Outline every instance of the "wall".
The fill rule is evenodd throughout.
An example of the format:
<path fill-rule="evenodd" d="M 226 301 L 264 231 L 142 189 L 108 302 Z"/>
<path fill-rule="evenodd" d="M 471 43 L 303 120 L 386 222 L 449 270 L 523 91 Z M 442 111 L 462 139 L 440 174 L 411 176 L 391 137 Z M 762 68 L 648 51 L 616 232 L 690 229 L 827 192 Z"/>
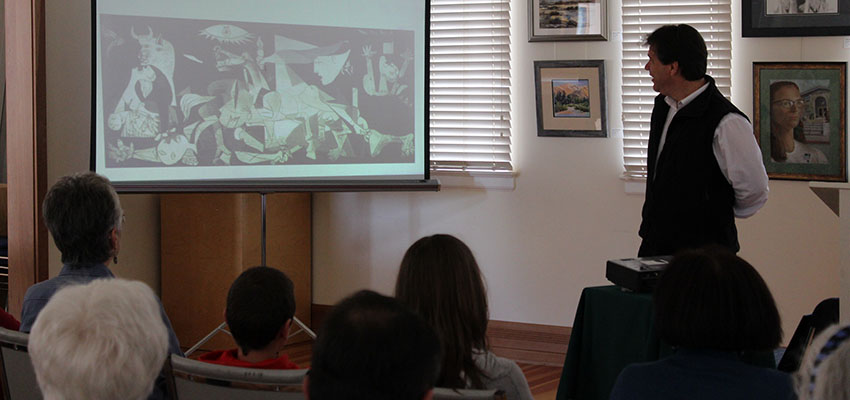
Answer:
<path fill-rule="evenodd" d="M 90 28 L 91 10 L 89 1 L 75 0 L 46 0 L 47 118 L 48 186 L 67 173 L 89 170 L 91 96 L 91 32 Z M 122 236 L 122 245 L 118 264 L 111 269 L 119 277 L 144 281 L 158 293 L 160 288 L 159 209 L 158 195 L 120 195 L 127 221 Z M 50 257 L 50 277 L 55 276 L 61 268 L 60 255 L 51 240 Z"/>
<path fill-rule="evenodd" d="M 587 286 L 608 284 L 603 274 L 606 259 L 634 256 L 640 241 L 636 234 L 643 197 L 623 193 L 621 138 L 537 138 L 533 80 L 533 60 L 605 59 L 610 127 L 621 128 L 619 57 L 621 47 L 612 34 L 607 42 L 528 43 L 527 38 L 527 0 L 512 0 L 512 125 L 516 189 L 508 191 L 447 188 L 437 193 L 318 194 L 314 198 L 314 303 L 330 305 L 354 290 L 367 287 L 391 294 L 398 263 L 406 247 L 421 236 L 439 232 L 455 233 L 472 247 L 488 281 L 492 319 L 555 325 L 572 325 L 581 289 Z M 773 181 L 769 203 L 756 216 L 738 222 L 743 249 L 740 255 L 750 261 L 764 277 L 778 301 L 788 338 L 802 315 L 809 312 L 820 299 L 838 295 L 838 218 L 809 190 L 807 182 Z M 847 60 L 848 50 L 842 49 L 842 38 L 741 38 L 740 0 L 733 1 L 733 102 L 752 116 L 752 61 Z M 620 31 L 619 1 L 609 1 L 609 31 Z"/>
<path fill-rule="evenodd" d="M 621 138 L 540 138 L 536 136 L 532 60 L 606 59 L 610 127 L 620 128 L 619 44 L 614 40 L 602 42 L 527 43 L 527 0 L 512 0 L 512 83 L 514 162 L 518 172 L 513 190 L 446 188 L 436 193 L 348 193 L 315 195 L 313 220 L 314 304 L 331 304 L 358 288 L 370 288 L 391 294 L 398 264 L 406 247 L 423 235 L 446 231 L 461 237 L 474 250 L 489 284 L 492 319 L 570 326 L 582 287 L 606 284 L 603 265 L 607 259 L 634 256 L 640 243 L 636 233 L 643 196 L 626 194 L 621 176 Z M 809 191 L 807 182 L 771 181 L 771 197 L 765 208 L 754 217 L 739 222 L 742 255 L 760 270 L 777 298 L 788 337 L 803 313 L 809 312 L 820 299 L 838 295 L 838 219 Z M 47 0 L 48 174 L 51 182 L 66 173 L 87 168 L 90 103 L 89 1 Z M 848 50 L 842 49 L 842 38 L 740 38 L 740 22 L 733 23 L 733 102 L 751 115 L 751 61 L 848 60 Z M 159 246 L 158 203 L 155 195 L 122 196 L 128 221 L 116 274 L 144 281 L 159 289 Z M 609 31 L 620 30 L 619 1 L 609 1 Z M 52 248 L 52 276 L 58 271 L 58 253 Z M 740 0 L 733 0 L 734 21 L 740 21 Z"/>

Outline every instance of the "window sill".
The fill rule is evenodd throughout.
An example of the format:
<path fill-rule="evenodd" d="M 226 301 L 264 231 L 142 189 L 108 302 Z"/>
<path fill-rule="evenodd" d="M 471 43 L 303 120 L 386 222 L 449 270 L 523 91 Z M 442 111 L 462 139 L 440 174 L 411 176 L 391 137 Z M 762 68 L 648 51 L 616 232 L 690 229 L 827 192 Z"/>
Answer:
<path fill-rule="evenodd" d="M 515 179 L 517 175 L 516 171 L 494 172 L 485 171 L 463 172 L 432 171 L 431 178 L 439 180 L 441 188 L 450 189 L 476 189 L 513 191 L 515 188 Z"/>
<path fill-rule="evenodd" d="M 628 195 L 644 195 L 646 187 L 646 179 L 638 178 L 627 178 L 623 178 L 624 184 L 624 192 Z"/>

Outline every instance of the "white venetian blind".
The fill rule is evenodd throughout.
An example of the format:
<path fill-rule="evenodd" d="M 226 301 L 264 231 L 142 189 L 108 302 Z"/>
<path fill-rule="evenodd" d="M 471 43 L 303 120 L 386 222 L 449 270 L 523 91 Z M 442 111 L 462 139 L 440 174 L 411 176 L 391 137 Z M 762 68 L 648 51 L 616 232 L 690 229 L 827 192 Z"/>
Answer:
<path fill-rule="evenodd" d="M 509 0 L 431 0 L 430 41 L 430 168 L 435 171 L 462 171 L 466 172 L 487 171 L 507 173 L 512 171 L 510 148 L 510 43 Z"/>
<path fill-rule="evenodd" d="M 708 49 L 708 74 L 714 78 L 719 89 L 726 97 L 730 97 L 731 73 L 731 0 L 623 0 L 622 7 L 623 53 L 622 58 L 622 92 L 624 135 L 624 178 L 645 178 L 647 173 L 647 152 L 651 113 L 656 92 L 652 88 L 651 78 L 644 67 L 648 59 L 647 54 L 648 47 L 644 46 L 646 36 L 662 25 L 684 23 L 692 26 L 702 34 Z"/>

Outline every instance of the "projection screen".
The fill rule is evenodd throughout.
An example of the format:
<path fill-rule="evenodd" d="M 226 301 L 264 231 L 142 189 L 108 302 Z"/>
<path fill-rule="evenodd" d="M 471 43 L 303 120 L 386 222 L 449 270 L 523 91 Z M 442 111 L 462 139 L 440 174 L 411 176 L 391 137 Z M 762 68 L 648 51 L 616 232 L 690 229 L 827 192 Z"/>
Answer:
<path fill-rule="evenodd" d="M 357 187 L 386 184 L 417 185 L 429 182 L 427 108 L 428 2 L 423 0 L 239 0 L 97 0 L 93 2 L 92 29 L 93 38 L 92 167 L 124 191 L 239 190 L 252 187 L 281 188 L 354 182 Z"/>

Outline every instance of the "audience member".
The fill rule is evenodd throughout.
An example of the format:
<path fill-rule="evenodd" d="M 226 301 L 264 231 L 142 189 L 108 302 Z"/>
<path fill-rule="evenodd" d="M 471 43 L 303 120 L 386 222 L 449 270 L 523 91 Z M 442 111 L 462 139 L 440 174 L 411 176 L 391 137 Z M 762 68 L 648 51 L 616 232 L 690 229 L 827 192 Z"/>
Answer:
<path fill-rule="evenodd" d="M 834 400 L 850 399 L 850 348 L 850 326 L 833 325 L 825 330 L 815 338 L 807 350 L 800 368 L 795 376 L 798 399 L 803 400 L 825 399 Z"/>
<path fill-rule="evenodd" d="M 780 343 L 782 336 L 779 314 L 772 296 L 764 281 L 751 265 L 720 245 L 680 253 L 672 261 L 659 282 L 654 294 L 655 322 L 661 340 L 674 347 L 675 353 L 658 361 L 627 366 L 620 374 L 610 396 L 612 400 L 669 399 L 794 399 L 794 393 L 790 376 L 774 369 L 752 366 L 740 360 L 739 355 L 745 351 L 771 351 Z"/>
<path fill-rule="evenodd" d="M 292 281 L 280 270 L 263 266 L 258 266 L 243 271 L 232 284 L 228 293 L 225 314 L 226 323 L 239 348 L 211 352 L 201 356 L 200 360 L 211 363 L 241 367 L 268 369 L 298 369 L 297 365 L 289 360 L 288 355 L 280 354 L 287 340 L 295 310 L 295 299 Z"/>
<path fill-rule="evenodd" d="M 0 326 L 7 329 L 16 331 L 20 329 L 20 323 L 14 316 L 2 309 L 0 309 Z"/>
<path fill-rule="evenodd" d="M 441 339 L 443 356 L 442 368 L 437 383 L 437 387 L 484 389 L 502 389 L 510 400 L 532 400 L 532 396 L 527 382 L 521 370 L 515 362 L 496 356 L 489 351 L 486 334 L 489 317 L 486 290 L 479 267 L 470 249 L 460 240 L 450 235 L 440 234 L 419 239 L 406 252 L 401 263 L 394 293 L 399 300 L 421 316 L 435 329 Z"/>
<path fill-rule="evenodd" d="M 337 304 L 327 318 L 314 345 L 311 369 L 304 383 L 306 399 L 319 400 L 414 400 L 431 399 L 440 364 L 439 341 L 434 331 L 419 317 L 408 310 L 395 299 L 364 290 L 349 297 Z"/>
<path fill-rule="evenodd" d="M 25 333 L 30 331 L 40 312 L 57 290 L 70 284 L 80 284 L 103 278 L 115 278 L 109 266 L 117 262 L 124 216 L 118 196 L 108 179 L 93 172 L 84 172 L 61 177 L 51 188 L 46 195 L 42 205 L 44 221 L 61 255 L 63 266 L 58 276 L 34 285 L 27 290 L 24 297 L 20 330 Z M 178 340 L 164 311 L 159 303 L 161 318 L 168 332 L 169 353 L 182 355 Z M 160 378 L 151 399 L 165 398 L 165 381 Z"/>
<path fill-rule="evenodd" d="M 145 399 L 152 391 L 154 379 L 161 370 L 168 353 L 168 333 L 160 315 L 160 307 L 154 294 L 144 283 L 117 279 L 98 279 L 85 284 L 68 286 L 58 291 L 41 311 L 41 317 L 36 320 L 29 337 L 28 349 L 39 386 L 45 400 L 85 399 L 92 400 Z"/>

